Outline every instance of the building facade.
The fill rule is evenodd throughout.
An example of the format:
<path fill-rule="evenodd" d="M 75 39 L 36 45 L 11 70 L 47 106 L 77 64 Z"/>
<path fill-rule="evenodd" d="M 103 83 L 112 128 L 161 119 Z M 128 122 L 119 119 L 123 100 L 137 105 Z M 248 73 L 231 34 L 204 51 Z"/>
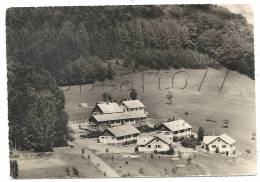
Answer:
<path fill-rule="evenodd" d="M 202 148 L 210 152 L 214 152 L 223 154 L 228 155 L 232 155 L 236 153 L 236 141 L 232 138 L 226 134 L 225 133 L 219 136 L 204 136 L 203 141 Z"/>
<path fill-rule="evenodd" d="M 123 144 L 127 142 L 131 142 L 135 143 L 137 140 L 138 135 L 139 137 L 140 131 L 133 126 L 128 124 L 127 125 L 123 125 L 110 128 L 105 129 L 99 137 L 99 141 L 100 143 L 109 144 Z"/>
<path fill-rule="evenodd" d="M 131 124 L 136 126 L 140 126 L 144 124 L 145 124 L 147 116 L 146 115 L 143 109 L 138 109 L 129 111 L 122 105 L 120 106 L 116 103 L 105 103 L 101 104 L 97 104 L 93 110 L 91 115 L 89 119 L 88 120 L 90 129 L 95 130 L 102 131 L 107 128 L 126 124 Z"/>
<path fill-rule="evenodd" d="M 163 123 L 158 127 L 159 133 L 160 133 L 171 138 L 175 137 L 178 138 L 186 137 L 190 137 L 192 133 L 192 126 L 185 121 L 178 119 L 180 120 L 171 121 Z"/>
<path fill-rule="evenodd" d="M 122 101 L 122 105 L 125 109 L 127 111 L 144 111 L 145 107 L 143 103 L 138 100 L 125 100 L 127 101 Z"/>
<path fill-rule="evenodd" d="M 139 152 L 164 152 L 169 151 L 171 147 L 172 141 L 167 138 L 166 138 L 162 135 L 157 135 L 155 136 L 151 136 L 139 138 L 137 140 L 137 148 Z"/>

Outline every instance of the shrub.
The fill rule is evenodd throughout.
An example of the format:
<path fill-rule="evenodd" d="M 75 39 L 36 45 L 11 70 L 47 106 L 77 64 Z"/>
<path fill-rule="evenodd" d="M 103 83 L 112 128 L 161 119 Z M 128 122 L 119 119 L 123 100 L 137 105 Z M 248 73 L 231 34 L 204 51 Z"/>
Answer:
<path fill-rule="evenodd" d="M 144 172 L 143 168 L 139 168 L 139 172 L 140 174 L 144 174 Z"/>
<path fill-rule="evenodd" d="M 199 127 L 198 132 L 197 139 L 200 143 L 203 139 L 204 135 L 205 132 L 203 128 L 201 127 Z"/>
<path fill-rule="evenodd" d="M 132 89 L 131 93 L 130 91 L 130 96 L 132 100 L 136 100 L 137 98 L 137 93 L 135 89 Z"/>
<path fill-rule="evenodd" d="M 179 140 L 179 138 L 174 136 L 173 138 L 173 142 L 178 142 Z"/>
<path fill-rule="evenodd" d="M 79 176 L 79 172 L 77 168 L 73 167 L 72 168 L 73 175 L 78 176 Z"/>
<path fill-rule="evenodd" d="M 102 97 L 103 101 L 108 102 L 112 102 L 113 100 L 113 98 L 111 94 L 107 92 L 106 92 L 102 94 Z"/>
<path fill-rule="evenodd" d="M 191 164 L 192 159 L 191 159 L 190 155 L 186 160 L 187 163 L 190 164 Z"/>
<path fill-rule="evenodd" d="M 135 152 L 138 152 L 138 147 L 137 145 L 134 149 Z"/>
<path fill-rule="evenodd" d="M 219 153 L 219 147 L 217 147 L 215 152 L 218 153 Z"/>
<path fill-rule="evenodd" d="M 19 178 L 18 177 L 18 164 L 16 160 L 11 160 L 10 163 L 10 176 L 14 178 L 15 179 Z"/>
<path fill-rule="evenodd" d="M 256 136 L 256 133 L 252 133 L 252 138 L 250 139 L 255 140 Z"/>
<path fill-rule="evenodd" d="M 101 135 L 101 131 L 93 131 L 89 132 L 90 133 L 80 135 L 80 137 L 85 138 L 97 138 Z"/>
<path fill-rule="evenodd" d="M 181 145 L 184 147 L 191 148 L 195 149 L 197 144 L 198 144 L 198 141 L 194 138 L 185 138 L 181 140 Z"/>
<path fill-rule="evenodd" d="M 137 142 L 137 140 L 131 140 L 133 141 L 128 141 L 121 143 L 124 145 L 128 145 L 133 144 Z"/>
<path fill-rule="evenodd" d="M 164 168 L 165 175 L 168 175 L 168 171 L 167 168 Z"/>
<path fill-rule="evenodd" d="M 152 128 L 146 125 L 141 125 L 143 126 L 138 126 L 137 129 L 141 132 L 151 132 L 155 130 L 155 128 Z"/>
<path fill-rule="evenodd" d="M 107 153 L 109 153 L 109 149 L 107 147 L 105 151 Z"/>
<path fill-rule="evenodd" d="M 172 147 L 167 151 L 159 151 L 155 150 L 154 153 L 156 154 L 169 155 L 174 155 L 175 152 L 173 148 Z"/>
<path fill-rule="evenodd" d="M 172 173 L 175 174 L 176 172 L 174 168 L 172 168 Z"/>
<path fill-rule="evenodd" d="M 70 176 L 70 169 L 68 168 L 66 168 L 66 175 L 69 176 Z"/>
<path fill-rule="evenodd" d="M 182 155 L 180 151 L 178 151 L 178 158 L 181 159 L 182 157 Z"/>

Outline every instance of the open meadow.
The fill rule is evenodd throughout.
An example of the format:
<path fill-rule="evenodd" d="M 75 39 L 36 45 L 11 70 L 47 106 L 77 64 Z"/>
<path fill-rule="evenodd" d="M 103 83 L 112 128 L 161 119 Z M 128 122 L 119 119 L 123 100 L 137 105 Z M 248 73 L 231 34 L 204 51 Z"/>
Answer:
<path fill-rule="evenodd" d="M 83 120 L 87 119 L 96 102 L 101 101 L 103 92 L 109 92 L 115 100 L 119 100 L 129 98 L 129 92 L 130 85 L 123 84 L 120 92 L 120 84 L 129 81 L 133 82 L 134 87 L 137 91 L 138 97 L 145 105 L 147 110 L 152 118 L 162 122 L 170 118 L 182 118 L 193 126 L 193 132 L 197 132 L 198 127 L 201 126 L 205 129 L 206 134 L 212 135 L 213 134 L 217 135 L 226 133 L 236 139 L 238 151 L 243 151 L 248 148 L 255 153 L 255 141 L 251 139 L 252 133 L 256 133 L 255 126 L 255 82 L 249 78 L 236 72 L 230 71 L 222 90 L 218 91 L 225 75 L 225 70 L 221 70 L 209 69 L 204 82 L 199 93 L 197 90 L 203 77 L 205 70 L 185 70 L 187 74 L 181 73 L 175 77 L 172 90 L 171 85 L 171 76 L 178 70 L 166 70 L 161 72 L 160 91 L 158 88 L 158 78 L 152 73 L 157 71 L 146 71 L 144 78 L 144 92 L 142 92 L 142 77 L 141 73 L 137 73 L 123 76 L 121 82 L 121 78 L 117 78 L 105 81 L 103 87 L 101 83 L 95 83 L 94 88 L 92 84 L 88 85 L 82 85 L 81 92 L 79 86 L 63 87 L 66 102 L 65 109 L 69 116 L 70 120 Z M 167 91 L 173 91 L 173 103 L 171 106 L 166 98 Z M 227 119 L 230 121 L 229 128 L 223 128 L 221 121 Z M 80 107 L 80 103 L 88 103 L 88 108 Z M 185 85 L 185 78 L 187 78 L 187 87 L 184 89 L 179 89 Z M 216 122 L 205 121 L 208 119 L 212 120 Z"/>
<path fill-rule="evenodd" d="M 255 174 L 256 166 L 256 141 L 251 139 L 252 134 L 256 132 L 255 125 L 255 81 L 249 78 L 236 72 L 230 71 L 221 91 L 219 89 L 225 76 L 226 70 L 224 69 L 217 70 L 213 69 L 209 69 L 204 81 L 199 92 L 198 90 L 204 74 L 206 70 L 202 69 L 186 69 L 175 76 L 172 88 L 172 75 L 181 70 L 161 70 L 160 75 L 160 81 L 158 80 L 159 76 L 156 70 L 145 71 L 143 78 L 144 86 L 142 86 L 142 72 L 117 77 L 112 80 L 106 80 L 104 83 L 98 82 L 94 84 L 82 85 L 80 90 L 80 86 L 63 87 L 61 88 L 64 92 L 66 102 L 65 109 L 68 114 L 71 121 L 76 120 L 88 121 L 87 120 L 96 102 L 102 101 L 102 94 L 107 91 L 112 95 L 114 100 L 118 100 L 129 98 L 130 89 L 132 85 L 136 90 L 138 94 L 138 99 L 144 103 L 151 117 L 160 123 L 165 121 L 170 118 L 182 118 L 192 125 L 193 132 L 197 133 L 198 127 L 204 127 L 206 135 L 218 135 L 225 133 L 233 137 L 237 142 L 237 151 L 236 156 L 238 162 L 233 166 L 245 171 L 240 171 L 241 174 Z M 203 158 L 199 162 L 211 171 L 214 167 L 207 162 L 211 159 Z M 169 91 L 173 93 L 173 105 L 169 104 L 169 100 L 165 98 Z M 229 119 L 229 128 L 222 127 L 222 120 Z M 81 107 L 79 103 L 87 103 L 88 107 Z M 234 168 L 234 172 L 230 171 L 225 174 L 238 174 Z M 250 170 L 239 167 L 244 166 L 250 166 Z M 246 150 L 250 150 L 250 154 L 246 153 Z M 217 157 L 214 165 L 217 166 Z M 187 78 L 187 85 L 185 84 Z"/>

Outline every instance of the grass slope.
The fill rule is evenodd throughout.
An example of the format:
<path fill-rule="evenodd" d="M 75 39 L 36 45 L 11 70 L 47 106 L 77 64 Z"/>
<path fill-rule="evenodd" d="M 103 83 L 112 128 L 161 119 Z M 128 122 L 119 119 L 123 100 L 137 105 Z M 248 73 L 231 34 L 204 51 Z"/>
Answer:
<path fill-rule="evenodd" d="M 138 93 L 138 97 L 145 105 L 147 110 L 151 115 L 151 117 L 161 122 L 173 117 L 183 118 L 193 126 L 193 131 L 196 132 L 199 126 L 204 127 L 207 135 L 218 135 L 225 132 L 237 140 L 237 145 L 238 153 L 244 153 L 246 149 L 250 149 L 254 154 L 256 149 L 255 141 L 251 140 L 251 134 L 255 132 L 255 82 L 249 78 L 236 72 L 231 71 L 228 76 L 222 91 L 220 93 L 218 90 L 224 78 L 226 70 L 222 69 L 221 70 L 209 69 L 204 83 L 201 88 L 200 92 L 197 91 L 205 70 L 186 69 L 188 83 L 186 89 L 178 89 L 185 84 L 185 74 L 181 74 L 177 75 L 174 81 L 174 88 L 171 89 L 171 77 L 177 70 L 169 70 L 161 71 L 161 78 L 160 91 L 158 88 L 158 79 L 151 73 L 156 71 L 147 71 L 144 77 L 145 89 L 143 94 L 141 83 L 141 73 L 137 73 L 123 76 L 122 80 L 133 80 L 134 86 Z M 65 107 L 66 112 L 69 114 L 70 120 L 87 119 L 95 103 L 102 100 L 102 95 L 105 91 L 109 92 L 113 95 L 114 99 L 119 100 L 123 98 L 129 98 L 129 93 L 128 86 L 123 86 L 121 92 L 119 87 L 121 78 L 115 78 L 114 80 L 106 81 L 102 89 L 101 83 L 96 83 L 93 90 L 91 85 L 82 85 L 81 95 L 79 86 L 72 86 L 69 90 L 66 86 L 60 89 L 69 91 L 64 92 L 66 102 Z M 169 105 L 165 95 L 171 90 L 174 95 L 173 101 L 173 105 Z M 221 121 L 225 119 L 230 119 L 230 128 L 222 128 Z M 83 102 L 87 102 L 90 108 L 82 108 L 78 106 Z M 206 119 L 213 119 L 218 123 L 206 122 Z M 185 111 L 190 114 L 185 115 Z"/>

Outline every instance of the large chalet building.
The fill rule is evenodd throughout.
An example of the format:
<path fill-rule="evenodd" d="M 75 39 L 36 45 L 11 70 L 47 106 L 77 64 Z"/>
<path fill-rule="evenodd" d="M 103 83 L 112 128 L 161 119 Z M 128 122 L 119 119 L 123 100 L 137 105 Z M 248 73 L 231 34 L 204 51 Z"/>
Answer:
<path fill-rule="evenodd" d="M 138 100 L 126 100 L 128 101 L 123 101 L 121 105 L 115 102 L 111 103 L 107 102 L 103 103 L 98 103 L 94 108 L 89 119 L 88 118 L 90 128 L 94 129 L 92 130 L 97 130 L 102 131 L 107 128 L 121 125 L 128 124 L 137 125 L 135 126 L 141 125 L 145 122 L 147 117 L 144 110 L 145 106 Z"/>

